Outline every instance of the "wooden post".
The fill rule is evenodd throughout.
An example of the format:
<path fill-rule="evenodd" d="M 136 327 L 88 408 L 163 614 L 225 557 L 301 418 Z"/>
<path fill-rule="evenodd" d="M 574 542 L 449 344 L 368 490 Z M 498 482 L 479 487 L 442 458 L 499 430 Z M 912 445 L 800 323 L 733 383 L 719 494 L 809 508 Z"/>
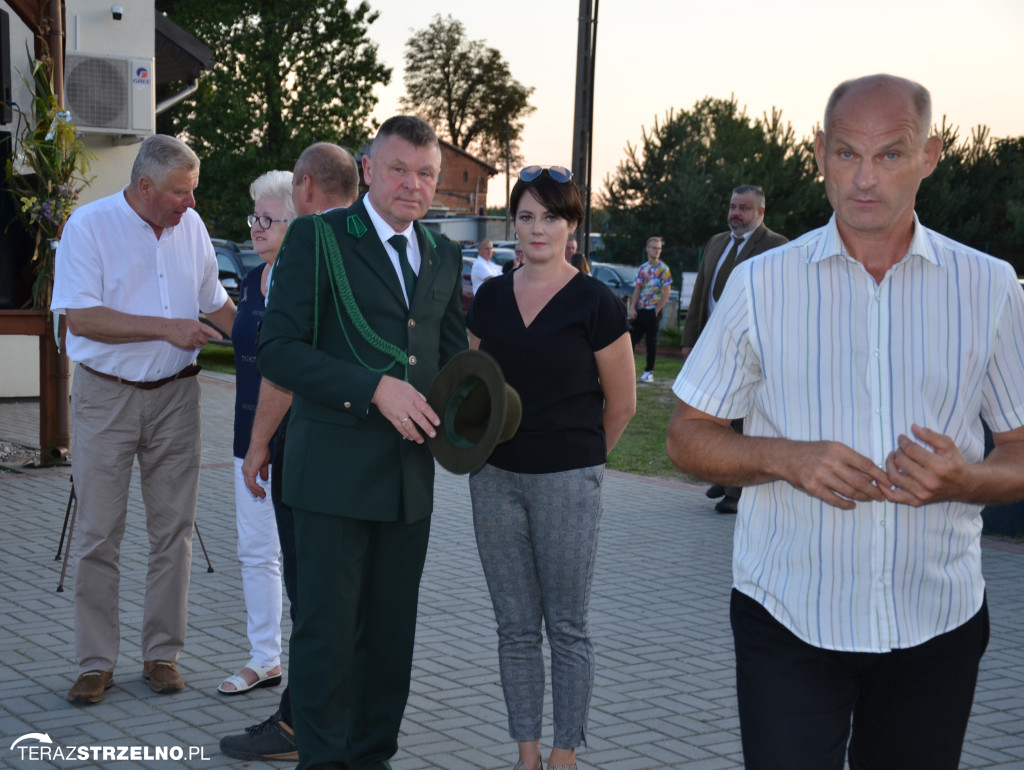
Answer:
<path fill-rule="evenodd" d="M 47 326 L 39 341 L 40 389 L 40 451 L 39 466 L 59 465 L 66 461 L 70 443 L 69 389 L 69 364 L 67 356 L 58 347 L 51 322 Z M 65 319 L 61 314 L 54 319 L 59 325 L 60 334 L 63 339 Z"/>
<path fill-rule="evenodd" d="M 40 362 L 40 465 L 47 466 L 61 464 L 67 459 L 70 442 L 69 386 L 69 360 L 55 339 L 53 323 L 48 323 L 45 332 L 40 338 L 39 354 Z M 49 45 L 53 69 L 52 74 L 55 93 L 60 110 L 64 108 L 64 30 L 61 0 L 49 0 Z M 57 319 L 59 338 L 63 341 L 66 319 L 61 314 Z"/>

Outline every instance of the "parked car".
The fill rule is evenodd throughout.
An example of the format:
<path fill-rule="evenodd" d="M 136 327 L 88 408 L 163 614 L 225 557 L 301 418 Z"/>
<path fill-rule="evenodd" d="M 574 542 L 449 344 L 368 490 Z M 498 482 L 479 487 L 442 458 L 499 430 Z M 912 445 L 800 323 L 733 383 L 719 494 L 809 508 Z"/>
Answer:
<path fill-rule="evenodd" d="M 492 261 L 496 264 L 502 266 L 506 263 L 514 259 L 515 253 L 513 248 L 508 248 L 495 246 L 493 250 Z M 474 247 L 462 249 L 463 257 L 469 257 L 475 260 L 478 255 L 478 249 Z"/>
<path fill-rule="evenodd" d="M 620 299 L 625 306 L 634 290 L 638 267 L 629 265 L 597 262 L 591 262 L 591 275 L 606 284 Z"/>
<path fill-rule="evenodd" d="M 638 266 L 597 262 L 592 262 L 591 267 L 591 275 L 606 284 L 626 306 L 634 290 L 638 270 Z M 674 307 L 678 314 L 675 318 L 674 322 L 677 326 L 679 321 L 685 317 L 692 292 L 696 273 L 683 273 L 682 276 L 675 276 L 669 296 L 668 307 L 669 312 Z M 680 280 L 684 290 L 684 304 L 680 306 Z M 670 316 L 664 316 L 662 323 L 664 325 L 671 320 Z"/>
<path fill-rule="evenodd" d="M 462 278 L 462 307 L 464 314 L 468 312 L 473 300 L 473 296 L 471 277 L 472 268 L 475 261 L 475 256 L 471 257 L 464 255 L 462 259 L 463 263 Z"/>
<path fill-rule="evenodd" d="M 220 281 L 233 301 L 237 304 L 239 297 L 240 284 L 246 273 L 254 267 L 264 264 L 262 258 L 250 248 L 245 248 L 232 241 L 217 238 L 212 240 L 217 257 Z"/>

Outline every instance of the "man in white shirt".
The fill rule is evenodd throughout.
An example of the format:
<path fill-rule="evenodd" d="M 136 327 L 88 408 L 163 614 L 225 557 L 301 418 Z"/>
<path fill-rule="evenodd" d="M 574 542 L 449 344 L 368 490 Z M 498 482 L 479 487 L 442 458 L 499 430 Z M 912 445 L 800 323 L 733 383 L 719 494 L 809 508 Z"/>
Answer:
<path fill-rule="evenodd" d="M 494 253 L 492 242 L 485 238 L 478 244 L 478 255 L 472 267 L 471 275 L 472 289 L 474 296 L 483 282 L 502 274 L 502 267 L 491 261 Z"/>
<path fill-rule="evenodd" d="M 153 691 L 165 694 L 179 691 L 185 686 L 175 664 L 185 639 L 192 538 L 198 489 L 201 436 L 197 352 L 208 340 L 222 338 L 216 329 L 197 320 L 200 310 L 220 329 L 231 329 L 236 309 L 219 282 L 216 257 L 209 235 L 194 207 L 200 160 L 185 144 L 169 136 L 155 135 L 143 142 L 133 167 L 130 184 L 122 191 L 79 208 L 68 220 L 58 249 L 51 311 L 68 316 L 67 353 L 77 364 L 72 391 L 72 452 L 79 509 L 76 529 L 75 638 L 79 676 L 67 698 L 79 706 L 99 702 L 112 682 L 119 645 L 119 550 L 124 531 L 133 461 L 138 460 L 150 545 L 142 634 L 143 676 Z"/>
<path fill-rule="evenodd" d="M 989 628 L 980 560 L 981 506 L 1024 498 L 1024 299 L 1010 266 L 922 227 L 913 211 L 917 189 L 938 163 L 942 140 L 929 134 L 931 107 L 928 90 L 907 80 L 881 75 L 841 83 L 831 95 L 814 149 L 835 214 L 829 224 L 737 267 L 673 388 L 680 400 L 669 430 L 668 453 L 678 468 L 725 485 L 744 485 L 734 539 L 732 613 L 741 730 L 746 768 L 843 768 L 847 750 L 851 768 L 956 769 Z M 982 418 L 992 430 L 996 449 L 984 457 Z M 744 436 L 729 430 L 730 419 L 745 417 Z"/>

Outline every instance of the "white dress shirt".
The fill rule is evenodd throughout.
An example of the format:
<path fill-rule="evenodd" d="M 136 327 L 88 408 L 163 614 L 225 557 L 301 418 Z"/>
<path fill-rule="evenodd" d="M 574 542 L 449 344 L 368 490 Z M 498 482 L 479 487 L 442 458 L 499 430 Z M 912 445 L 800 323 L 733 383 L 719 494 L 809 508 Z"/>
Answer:
<path fill-rule="evenodd" d="M 411 306 L 411 300 L 404 279 L 397 250 L 388 241 L 393 235 L 400 234 L 406 237 L 407 243 L 407 258 L 414 273 L 418 276 L 420 272 L 421 258 L 414 223 L 411 223 L 404 231 L 396 231 L 388 224 L 374 208 L 367 193 L 364 197 L 364 204 L 375 230 L 385 249 L 395 270 L 407 302 L 407 306 Z"/>
<path fill-rule="evenodd" d="M 188 209 L 179 224 L 164 229 L 158 240 L 150 226 L 130 207 L 122 191 L 79 207 L 66 222 L 57 252 L 51 311 L 55 313 L 100 306 L 134 315 L 197 319 L 200 311 L 210 313 L 220 309 L 229 298 L 219 280 L 217 258 L 204 223 L 194 209 Z M 183 350 L 166 341 L 156 340 L 110 344 L 67 333 L 67 351 L 70 358 L 95 370 L 133 381 L 152 381 L 173 375 L 195 360 L 198 350 Z"/>
<path fill-rule="evenodd" d="M 913 422 L 951 437 L 969 463 L 984 459 L 982 417 L 997 434 L 1024 426 L 1024 295 L 1010 266 L 922 227 L 915 217 L 915 232 L 908 254 L 877 283 L 844 249 L 834 221 L 778 249 L 738 264 L 718 304 L 672 390 L 683 402 L 719 418 L 746 418 L 743 434 L 811 441 L 835 439 L 881 465 Z M 778 621 L 807 643 L 832 650 L 879 652 L 915 646 L 963 624 L 977 613 L 984 597 L 980 544 L 982 505 L 953 502 L 914 507 L 883 502 L 861 502 L 851 511 L 837 509 L 781 481 L 745 486 L 734 533 L 734 587 L 764 605 Z"/>
<path fill-rule="evenodd" d="M 472 293 L 475 295 L 482 284 L 490 278 L 502 275 L 502 267 L 493 262 L 493 260 L 488 260 L 478 255 L 472 267 L 471 274 Z"/>

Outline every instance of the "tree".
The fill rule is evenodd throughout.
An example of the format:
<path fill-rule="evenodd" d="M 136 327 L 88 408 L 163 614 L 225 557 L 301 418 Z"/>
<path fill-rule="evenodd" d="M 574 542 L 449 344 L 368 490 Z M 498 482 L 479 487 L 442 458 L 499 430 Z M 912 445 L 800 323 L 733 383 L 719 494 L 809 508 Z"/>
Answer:
<path fill-rule="evenodd" d="M 936 132 L 943 140 L 943 153 L 933 173 L 923 181 L 918 194 L 915 208 L 922 223 L 957 241 L 1010 261 L 1019 273 L 1024 272 L 1024 137 L 992 139 L 986 126 L 977 126 L 969 139 L 961 140 L 957 128 L 947 124 L 945 118 Z"/>
<path fill-rule="evenodd" d="M 313 141 L 333 141 L 355 151 L 372 136 L 377 124 L 370 118 L 377 101 L 372 88 L 390 81 L 391 70 L 378 61 L 377 46 L 367 38 L 368 26 L 378 18 L 366 2 L 351 5 L 341 0 L 158 0 L 157 6 L 181 26 L 214 49 L 215 70 L 201 75 L 197 93 L 158 119 L 159 131 L 181 136 L 203 160 L 197 206 L 212 234 L 243 240 L 248 237 L 245 216 L 252 209 L 247 187 L 259 174 L 272 169 L 291 169 L 300 152 Z"/>
<path fill-rule="evenodd" d="M 405 62 L 406 95 L 402 97 L 401 104 L 433 125 L 444 139 L 494 165 L 503 165 L 507 137 L 511 147 L 512 163 L 519 162 L 518 144 L 523 131 L 523 119 L 535 110 L 527 101 L 534 89 L 521 84 L 512 77 L 507 64 L 498 50 L 485 46 L 484 41 L 468 41 L 463 24 L 449 16 L 443 19 L 438 13 L 427 28 L 416 32 L 406 43 Z"/>
<path fill-rule="evenodd" d="M 609 229 L 605 236 L 607 251 L 618 260 L 640 263 L 644 241 L 651 235 L 661 235 L 666 241 L 663 257 L 673 269 L 693 271 L 697 268 L 701 249 L 711 235 L 725 229 L 728 204 L 733 187 L 747 183 L 763 186 L 767 201 L 765 223 L 772 229 L 792 237 L 827 220 L 828 209 L 821 183 L 817 183 L 812 143 L 808 140 L 797 141 L 791 126 L 782 122 L 781 112 L 775 109 L 762 119 L 750 120 L 735 101 L 707 97 L 688 111 L 669 111 L 663 122 L 655 121 L 653 128 L 643 130 L 640 146 L 627 145 L 626 156 L 613 176 L 606 180 L 600 204 L 607 209 Z"/>

